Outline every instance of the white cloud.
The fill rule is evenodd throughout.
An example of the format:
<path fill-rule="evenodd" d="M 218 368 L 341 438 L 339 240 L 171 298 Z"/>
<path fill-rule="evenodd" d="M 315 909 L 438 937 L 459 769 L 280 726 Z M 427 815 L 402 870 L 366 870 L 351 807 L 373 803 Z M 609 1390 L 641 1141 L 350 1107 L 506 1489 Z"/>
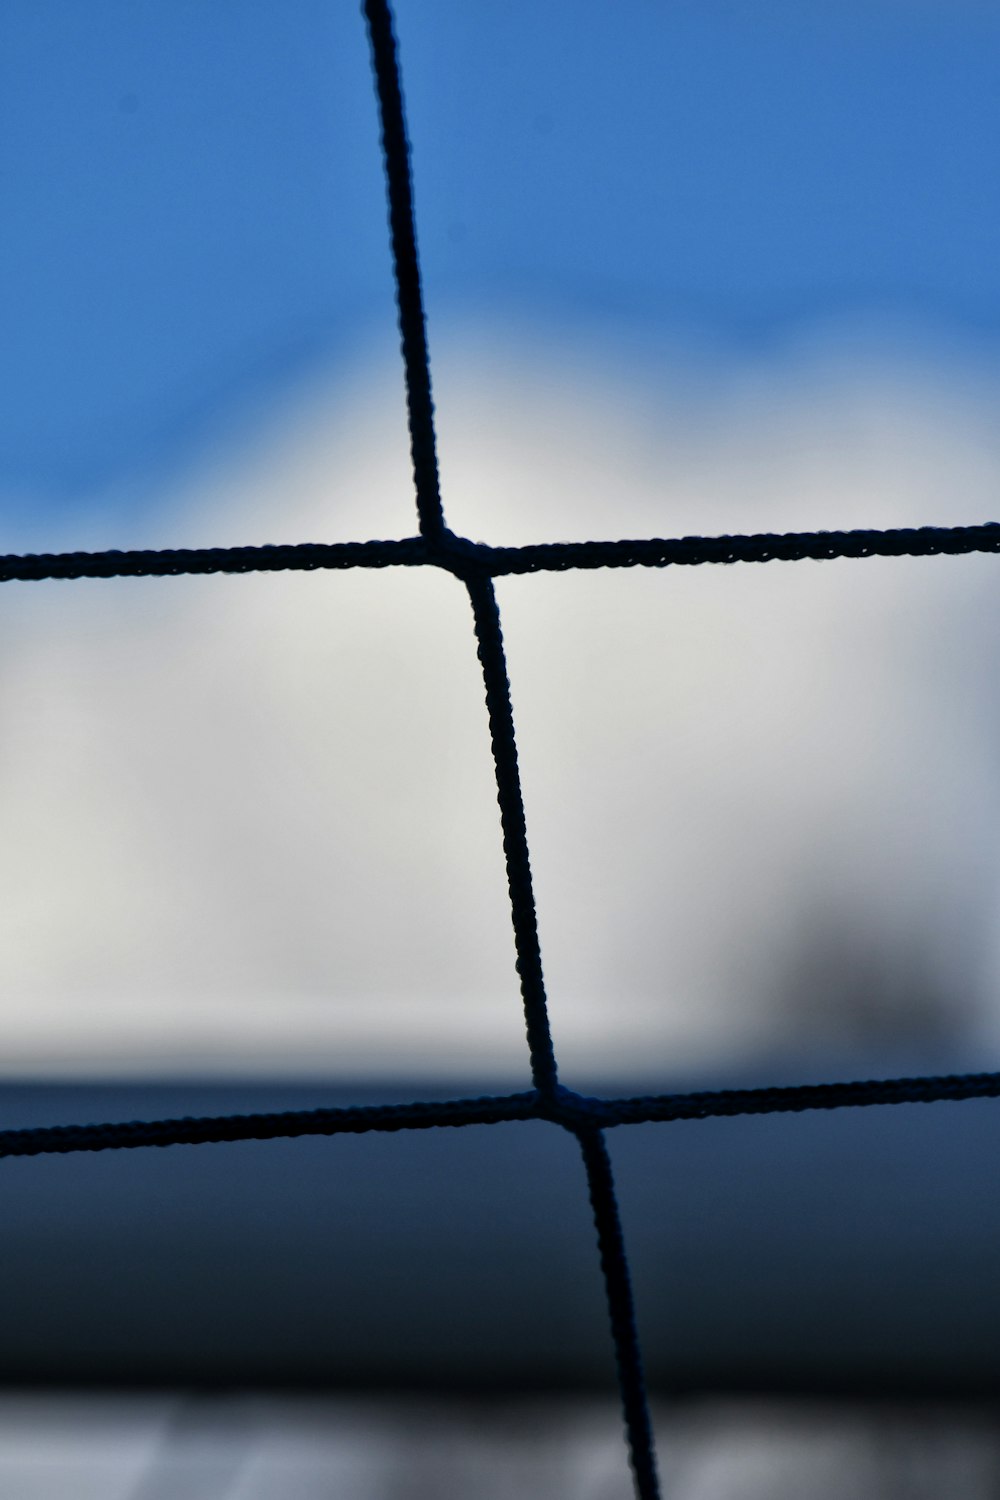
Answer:
<path fill-rule="evenodd" d="M 0 671 L 0 1070 L 236 1069 L 523 1075 L 524 1055 L 488 743 L 468 606 L 456 581 L 428 570 L 5 586 Z M 884 1049 L 909 1030 L 924 1044 L 1000 1033 L 992 933 L 998 913 L 994 557 L 563 575 L 501 581 L 554 1028 L 568 1078 L 627 1070 L 661 1075 L 783 1048 L 855 1044 Z M 456 339 L 439 359 L 442 468 L 449 519 L 459 531 L 493 540 L 986 521 L 998 510 L 1000 449 L 984 374 L 821 346 L 685 387 L 684 368 L 616 381 L 580 351 Z M 156 518 L 156 543 L 313 540 L 413 532 L 397 372 L 365 370 L 349 393 L 334 385 L 190 478 Z"/>

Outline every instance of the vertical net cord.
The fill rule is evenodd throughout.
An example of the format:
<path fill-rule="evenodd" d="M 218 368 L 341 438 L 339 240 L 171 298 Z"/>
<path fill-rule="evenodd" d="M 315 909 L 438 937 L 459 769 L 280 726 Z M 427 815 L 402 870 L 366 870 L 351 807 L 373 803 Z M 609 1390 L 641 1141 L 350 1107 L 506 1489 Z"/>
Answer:
<path fill-rule="evenodd" d="M 540 1094 L 553 1099 L 558 1087 L 557 1069 L 547 1008 L 511 701 L 499 612 L 492 580 L 486 575 L 471 575 L 465 579 L 473 611 L 478 654 L 483 674 L 500 813 L 518 971 L 534 1083 Z"/>
<path fill-rule="evenodd" d="M 638 1500 L 661 1500 L 655 1450 L 633 1300 L 630 1276 L 611 1164 L 603 1131 L 583 1128 L 575 1131 L 584 1161 L 597 1236 L 616 1361 L 631 1466 Z"/>
<path fill-rule="evenodd" d="M 400 336 L 405 375 L 411 455 L 420 531 L 429 541 L 439 540 L 446 531 L 440 492 L 429 359 L 419 260 L 417 251 L 410 158 L 392 17 L 387 0 L 365 0 L 364 12 L 368 28 L 379 108 L 388 198 L 390 234 Z"/>
<path fill-rule="evenodd" d="M 380 111 L 401 345 L 405 371 L 411 452 L 421 535 L 433 545 L 447 538 L 440 492 L 428 347 L 416 241 L 409 149 L 389 0 L 364 0 Z M 559 1091 L 557 1068 L 548 1018 L 510 692 L 499 614 L 492 577 L 472 568 L 462 573 L 472 606 L 479 659 L 483 673 L 515 941 L 515 949 L 534 1084 L 541 1099 L 556 1103 Z M 603 1269 L 632 1469 L 639 1500 L 660 1500 L 654 1453 L 626 1256 L 610 1164 L 601 1131 L 578 1132 L 585 1165 Z"/>

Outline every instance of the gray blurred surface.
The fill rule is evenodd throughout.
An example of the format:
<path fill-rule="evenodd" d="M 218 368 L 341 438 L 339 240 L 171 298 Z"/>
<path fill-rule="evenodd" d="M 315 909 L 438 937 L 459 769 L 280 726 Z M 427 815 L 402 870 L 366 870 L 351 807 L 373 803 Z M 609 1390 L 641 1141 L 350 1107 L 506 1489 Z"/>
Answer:
<path fill-rule="evenodd" d="M 466 1401 L 206 1396 L 179 1394 L 82 1396 L 65 1392 L 42 1396 L 20 1393 L 0 1397 L 0 1492 L 21 1500 L 289 1500 L 511 1500 L 528 1495 L 544 1500 L 628 1500 L 631 1490 L 617 1409 L 612 1401 L 551 1399 Z M 867 1406 L 856 1403 L 712 1402 L 657 1404 L 654 1412 L 666 1500 L 918 1500 L 994 1500 L 1000 1486 L 1000 1416 L 982 1406 Z"/>
<path fill-rule="evenodd" d="M 0 1381 L 268 1388 L 283 1385 L 474 1392 L 614 1389 L 610 1340 L 583 1172 L 574 1140 L 558 1127 L 538 1123 L 5 1160 L 0 1165 L 5 1207 L 0 1233 Z M 1000 1113 L 995 1100 L 619 1128 L 609 1133 L 649 1375 L 659 1390 L 975 1394 L 1000 1390 L 1000 1199 L 994 1189 Z M 12 1086 L 0 1094 L 0 1120 L 6 1125 L 289 1107 L 398 1097 L 401 1091 L 373 1084 L 367 1091 L 261 1086 Z"/>

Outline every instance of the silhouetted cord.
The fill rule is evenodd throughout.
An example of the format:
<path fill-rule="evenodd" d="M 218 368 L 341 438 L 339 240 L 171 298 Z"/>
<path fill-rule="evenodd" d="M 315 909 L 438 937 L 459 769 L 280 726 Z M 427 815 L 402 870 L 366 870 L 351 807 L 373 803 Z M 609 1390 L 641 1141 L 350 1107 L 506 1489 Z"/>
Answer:
<path fill-rule="evenodd" d="M 335 543 L 163 549 L 110 550 L 99 552 L 78 551 L 50 554 L 0 555 L 0 582 L 145 577 L 160 577 L 332 570 L 426 565 L 430 560 L 429 550 L 423 538 L 409 538 L 400 540 Z"/>
<path fill-rule="evenodd" d="M 421 534 L 430 538 L 438 538 L 444 527 L 436 452 L 432 393 L 419 262 L 417 250 L 409 147 L 391 11 L 385 0 L 365 0 L 364 11 L 368 26 L 379 107 L 387 191 L 392 255 L 406 387 L 412 462 Z"/>
<path fill-rule="evenodd" d="M 297 1111 L 269 1112 L 31 1128 L 0 1131 L 0 1156 L 23 1156 L 181 1145 L 203 1145 L 227 1142 L 370 1133 L 480 1124 L 534 1118 L 538 1096 L 532 1091 L 513 1095 L 387 1105 L 331 1107 Z"/>
<path fill-rule="evenodd" d="M 981 1098 L 1000 1097 L 1000 1072 L 963 1075 L 939 1075 L 927 1077 L 736 1090 L 705 1091 L 601 1101 L 596 1115 L 608 1125 L 624 1125 L 663 1121 L 715 1118 L 916 1103 L 958 1102 Z"/>
<path fill-rule="evenodd" d="M 497 1096 L 385 1105 L 331 1107 L 296 1111 L 36 1127 L 0 1130 L 0 1157 L 296 1137 L 489 1124 L 515 1120 L 541 1120 L 576 1131 L 657 1122 L 915 1103 L 954 1102 L 1000 1096 L 1000 1072 L 741 1090 L 721 1090 L 616 1099 L 584 1097 L 560 1086 L 551 1092 L 530 1091 Z"/>
<path fill-rule="evenodd" d="M 466 578 L 472 573 L 484 577 L 611 568 L 686 566 L 881 557 L 917 557 L 1000 552 L 1000 523 L 982 525 L 818 532 L 551 543 L 497 548 L 441 531 L 434 540 L 419 538 L 329 544 L 317 543 L 177 549 L 157 549 L 0 555 L 0 581 L 161 576 L 434 565 Z"/>
<path fill-rule="evenodd" d="M 516 965 L 519 976 L 534 1083 L 542 1093 L 551 1093 L 557 1086 L 557 1068 L 548 1018 L 515 735 L 499 612 L 491 579 L 471 576 L 466 581 L 473 612 L 478 654 L 482 669 L 491 738 L 515 942 Z"/>
<path fill-rule="evenodd" d="M 597 1237 L 613 1340 L 629 1451 L 638 1500 L 658 1500 L 659 1494 L 654 1445 L 633 1302 L 630 1276 L 610 1160 L 601 1130 L 584 1128 L 576 1131 L 584 1162 Z"/>
<path fill-rule="evenodd" d="M 817 561 L 851 558 L 950 555 L 1000 552 L 1000 523 L 967 526 L 873 529 L 732 535 L 540 544 L 511 548 L 490 548 L 490 570 L 494 576 L 532 572 L 643 566 L 655 567 L 812 560 Z"/>

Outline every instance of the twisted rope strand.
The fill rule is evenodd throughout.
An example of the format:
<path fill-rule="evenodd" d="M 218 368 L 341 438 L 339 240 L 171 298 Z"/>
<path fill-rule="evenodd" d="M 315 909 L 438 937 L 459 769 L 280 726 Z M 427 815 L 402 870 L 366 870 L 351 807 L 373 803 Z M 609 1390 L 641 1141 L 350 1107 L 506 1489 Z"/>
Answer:
<path fill-rule="evenodd" d="M 638 1500 L 660 1500 L 654 1445 L 628 1263 L 610 1160 L 602 1131 L 582 1128 L 576 1132 L 584 1163 L 598 1244 L 615 1354 L 630 1461 Z"/>
<path fill-rule="evenodd" d="M 490 548 L 490 570 L 494 576 L 528 572 L 644 566 L 655 567 L 812 560 L 825 561 L 843 558 L 950 555 L 1000 552 L 1000 523 L 965 526 L 902 528 L 685 537 L 669 539 L 622 540 L 540 544 L 511 548 Z"/>
<path fill-rule="evenodd" d="M 491 579 L 471 576 L 465 581 L 472 606 L 479 659 L 482 667 L 500 813 L 516 955 L 533 1077 L 536 1086 L 544 1095 L 552 1095 L 557 1086 L 557 1067 L 548 1017 L 517 750 L 500 617 Z"/>
<path fill-rule="evenodd" d="M 0 555 L 0 582 L 90 578 L 99 579 L 330 570 L 424 565 L 430 560 L 427 545 L 420 537 L 398 540 L 337 543 L 166 549 L 118 550 L 13 555 Z"/>
<path fill-rule="evenodd" d="M 840 1109 L 912 1103 L 956 1102 L 980 1098 L 1000 1097 L 1000 1072 L 959 1075 L 947 1075 L 736 1090 L 719 1090 L 623 1099 L 594 1101 L 594 1115 L 608 1126 L 663 1121 Z"/>
<path fill-rule="evenodd" d="M 0 1157 L 205 1144 L 251 1140 L 282 1139 L 319 1135 L 356 1134 L 471 1125 L 532 1118 L 536 1112 L 536 1094 L 532 1092 L 432 1102 L 320 1108 L 308 1110 L 256 1113 L 0 1130 Z"/>
<path fill-rule="evenodd" d="M 431 381 L 414 214 L 410 152 L 391 11 L 385 0 L 365 0 L 364 13 L 367 21 L 379 107 L 399 329 L 405 377 L 412 464 L 421 535 L 438 539 L 444 528 L 436 450 Z"/>

